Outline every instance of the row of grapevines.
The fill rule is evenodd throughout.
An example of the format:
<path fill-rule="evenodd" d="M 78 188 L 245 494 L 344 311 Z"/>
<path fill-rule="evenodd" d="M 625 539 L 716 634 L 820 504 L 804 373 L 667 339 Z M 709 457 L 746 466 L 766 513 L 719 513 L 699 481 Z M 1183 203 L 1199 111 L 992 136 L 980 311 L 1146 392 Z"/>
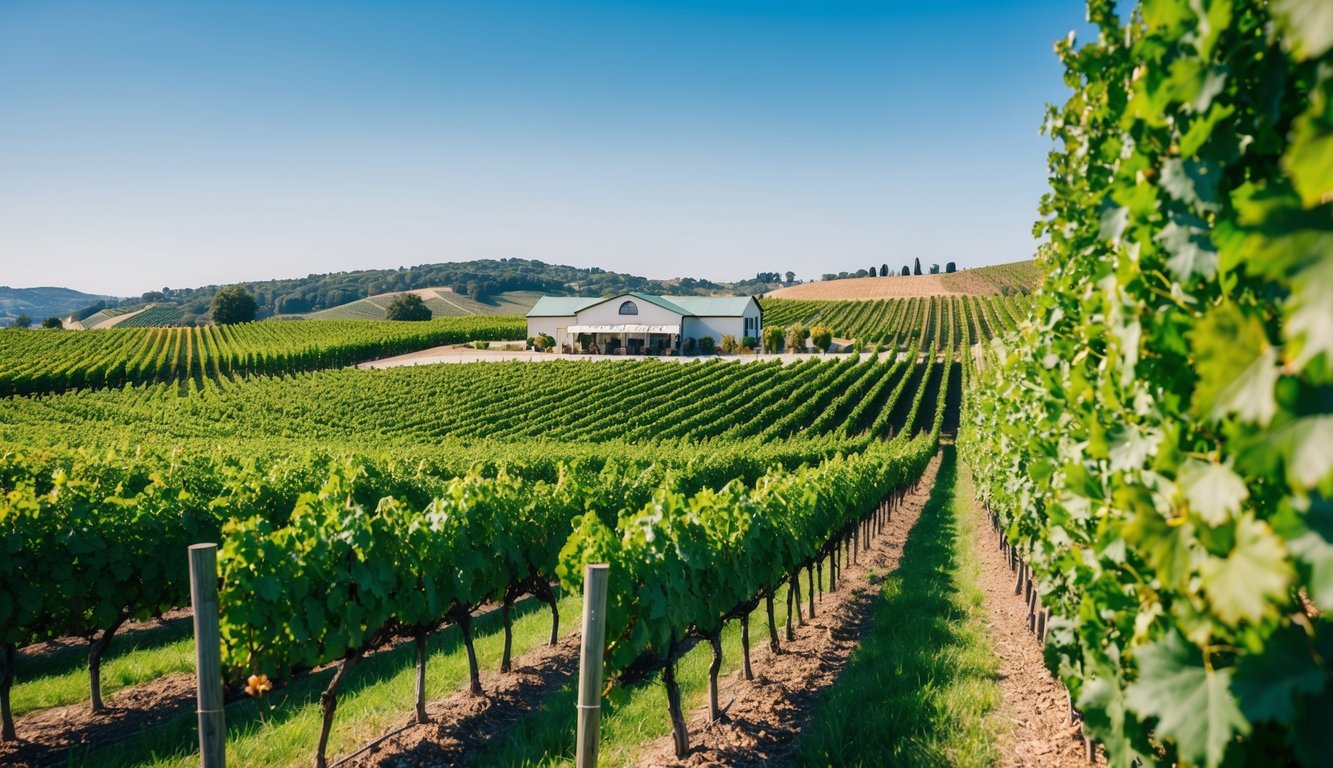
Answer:
<path fill-rule="evenodd" d="M 772 326 L 786 326 L 796 323 L 808 325 L 819 323 L 831 327 L 837 336 L 855 339 L 865 344 L 905 345 L 919 337 L 927 346 L 948 335 L 949 330 L 933 323 L 942 308 L 947 307 L 957 322 L 964 323 L 975 317 L 985 317 L 985 322 L 975 338 L 984 340 L 1014 329 L 1018 318 L 1031 303 L 1027 297 L 975 296 L 934 296 L 862 301 L 825 301 L 770 299 L 764 300 L 765 323 Z"/>
<path fill-rule="evenodd" d="M 0 397 L 65 391 L 70 389 L 112 387 L 145 382 L 171 382 L 250 373 L 277 374 L 336 367 L 366 360 L 476 339 L 521 339 L 526 331 L 522 318 L 468 317 L 417 323 L 393 323 L 346 321 L 291 322 L 271 321 L 238 325 L 183 328 L 131 328 L 76 332 L 14 332 L 0 335 Z"/>
<path fill-rule="evenodd" d="M 784 583 L 791 583 L 790 597 L 799 605 L 798 572 L 826 559 L 833 575 L 840 565 L 839 545 L 862 533 L 861 522 L 881 519 L 887 500 L 919 478 L 937 445 L 938 432 L 908 441 L 895 441 L 849 457 L 839 456 L 804 470 L 770 473 L 752 489 L 734 483 L 688 496 L 664 486 L 645 507 L 625 514 L 613 524 L 602 515 L 586 514 L 575 520 L 575 530 L 560 555 L 559 575 L 566 588 L 579 589 L 584 564 L 607 563 L 616 577 L 609 584 L 606 619 L 608 672 L 615 675 L 631 667 L 661 666 L 678 757 L 684 757 L 689 747 L 674 665 L 692 636 L 708 641 L 712 649 L 709 696 L 712 718 L 719 717 L 717 675 L 721 665 L 720 633 L 727 620 L 741 620 L 744 669 L 749 670 L 748 616 L 763 601 L 767 606 L 770 643 L 777 648 L 778 637 L 773 615 L 773 597 Z"/>
<path fill-rule="evenodd" d="M 1050 618 L 1046 654 L 1082 711 L 1085 732 L 1105 745 L 1111 764 L 1327 764 L 1333 746 L 1333 529 L 1333 19 L 1326 0 L 1150 0 L 1123 16 L 1106 0 L 1091 0 L 1088 12 L 1101 37 L 1079 48 L 1071 39 L 1057 45 L 1073 96 L 1047 117 L 1047 130 L 1060 144 L 1051 157 L 1052 190 L 1043 203 L 1041 262 L 1047 274 L 1025 333 L 1006 346 L 969 396 L 963 445 L 984 498 L 1033 572 Z"/>

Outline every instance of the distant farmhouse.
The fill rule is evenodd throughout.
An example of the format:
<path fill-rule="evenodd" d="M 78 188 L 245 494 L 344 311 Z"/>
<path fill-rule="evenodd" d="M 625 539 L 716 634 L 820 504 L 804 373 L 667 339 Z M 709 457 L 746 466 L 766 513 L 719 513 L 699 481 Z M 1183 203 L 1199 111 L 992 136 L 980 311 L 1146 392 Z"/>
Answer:
<path fill-rule="evenodd" d="M 763 310 L 753 297 L 710 297 L 660 296 L 631 292 L 608 298 L 568 297 L 542 297 L 527 315 L 529 338 L 544 334 L 555 339 L 556 352 L 576 352 L 608 354 L 681 354 L 688 341 L 710 336 L 716 341 L 729 334 L 739 342 L 745 337 L 760 338 Z"/>

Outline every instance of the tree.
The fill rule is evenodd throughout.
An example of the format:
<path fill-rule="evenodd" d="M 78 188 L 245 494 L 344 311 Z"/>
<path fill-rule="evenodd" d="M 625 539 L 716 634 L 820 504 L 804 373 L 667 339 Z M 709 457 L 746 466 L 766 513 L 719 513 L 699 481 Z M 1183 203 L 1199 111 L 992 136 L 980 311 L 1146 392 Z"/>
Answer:
<path fill-rule="evenodd" d="M 805 345 L 804 343 L 808 333 L 804 325 L 800 322 L 796 322 L 789 326 L 786 331 L 786 349 L 790 352 L 799 352 L 803 351 Z"/>
<path fill-rule="evenodd" d="M 832 344 L 833 334 L 833 330 L 828 326 L 821 324 L 816 324 L 810 328 L 810 337 L 812 344 L 822 352 L 826 353 Z"/>
<path fill-rule="evenodd" d="M 901 271 L 901 276 L 910 276 L 910 270 L 908 266 L 904 265 Z"/>
<path fill-rule="evenodd" d="M 54 317 L 48 317 L 41 322 L 41 327 L 45 329 L 63 329 L 63 323 L 61 318 L 52 316 Z"/>
<path fill-rule="evenodd" d="M 226 325 L 254 321 L 257 310 L 257 304 L 253 296 L 241 286 L 232 286 L 218 291 L 213 300 L 211 307 L 211 313 L 213 322 L 219 325 Z"/>
<path fill-rule="evenodd" d="M 886 263 L 881 265 L 879 275 L 882 277 L 887 277 L 889 274 L 889 268 Z"/>
<path fill-rule="evenodd" d="M 398 321 L 426 321 L 432 319 L 432 311 L 425 304 L 421 297 L 414 293 L 400 293 L 393 298 L 386 310 L 386 319 Z"/>
<path fill-rule="evenodd" d="M 935 275 L 940 273 L 940 266 L 937 264 L 932 264 L 930 268 L 930 274 Z"/>
<path fill-rule="evenodd" d="M 945 268 L 945 273 L 952 273 L 956 272 L 956 263 L 951 261 L 946 263 Z"/>
<path fill-rule="evenodd" d="M 31 317 L 26 314 L 20 314 L 13 318 L 12 325 L 13 328 L 24 329 L 29 328 L 33 322 Z"/>
<path fill-rule="evenodd" d="M 919 257 L 918 256 L 914 261 L 913 275 L 922 275 L 921 265 Z"/>
<path fill-rule="evenodd" d="M 795 278 L 796 276 L 794 272 L 789 270 L 785 273 L 786 283 L 790 284 L 795 282 Z"/>
<path fill-rule="evenodd" d="M 775 325 L 765 325 L 762 330 L 762 347 L 765 353 L 776 353 L 781 349 L 786 332 L 783 327 Z"/>

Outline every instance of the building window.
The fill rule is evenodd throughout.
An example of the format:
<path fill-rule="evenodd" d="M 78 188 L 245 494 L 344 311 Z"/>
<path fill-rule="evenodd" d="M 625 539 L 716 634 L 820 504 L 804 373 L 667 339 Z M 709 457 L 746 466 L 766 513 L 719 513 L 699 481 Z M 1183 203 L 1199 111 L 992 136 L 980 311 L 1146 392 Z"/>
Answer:
<path fill-rule="evenodd" d="M 632 301 L 625 301 L 619 306 L 619 315 L 638 315 L 639 313 L 637 305 Z"/>

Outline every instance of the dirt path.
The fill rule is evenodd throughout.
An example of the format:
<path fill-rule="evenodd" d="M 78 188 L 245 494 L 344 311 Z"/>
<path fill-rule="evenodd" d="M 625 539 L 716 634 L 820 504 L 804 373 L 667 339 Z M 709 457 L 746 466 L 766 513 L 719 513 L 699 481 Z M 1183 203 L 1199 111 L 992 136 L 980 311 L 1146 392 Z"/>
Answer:
<path fill-rule="evenodd" d="M 647 747 L 637 764 L 647 766 L 770 766 L 790 764 L 795 755 L 799 734 L 813 719 L 823 691 L 834 684 L 870 623 L 873 605 L 884 573 L 898 567 L 908 536 L 929 499 L 942 458 L 937 454 L 926 470 L 916 492 L 909 494 L 883 531 L 860 556 L 855 566 L 848 560 L 836 593 L 827 593 L 817 607 L 816 617 L 797 630 L 797 641 L 781 643 L 782 654 L 775 656 L 768 650 L 766 629 L 752 625 L 752 664 L 756 679 L 747 682 L 737 673 L 718 683 L 727 719 L 709 724 L 706 705 L 690 713 L 689 729 L 691 752 L 684 760 L 676 760 L 670 736 L 659 739 Z"/>
<path fill-rule="evenodd" d="M 93 715 L 87 702 L 40 711 L 17 718 L 16 727 L 21 740 L 14 742 L 0 742 L 0 765 L 18 768 L 41 768 L 67 764 L 69 753 L 86 747 L 101 746 L 130 737 L 189 712 L 195 697 L 195 677 L 188 673 L 173 673 L 147 684 L 124 689 L 106 697 L 107 712 Z"/>
<path fill-rule="evenodd" d="M 1088 765 L 1079 727 L 1070 723 L 1066 690 L 1045 667 L 1040 641 L 1029 631 L 1028 610 L 1024 597 L 1014 594 L 1015 574 L 1009 568 L 1007 558 L 999 549 L 988 516 L 979 503 L 973 502 L 977 536 L 974 541 L 981 566 L 980 586 L 983 592 L 992 645 L 999 660 L 998 682 L 1003 696 L 1000 715 L 1011 728 L 1012 739 L 1001 745 L 1005 765 L 1029 768 L 1058 768 Z M 1097 763 L 1105 765 L 1103 757 L 1099 755 Z"/>

